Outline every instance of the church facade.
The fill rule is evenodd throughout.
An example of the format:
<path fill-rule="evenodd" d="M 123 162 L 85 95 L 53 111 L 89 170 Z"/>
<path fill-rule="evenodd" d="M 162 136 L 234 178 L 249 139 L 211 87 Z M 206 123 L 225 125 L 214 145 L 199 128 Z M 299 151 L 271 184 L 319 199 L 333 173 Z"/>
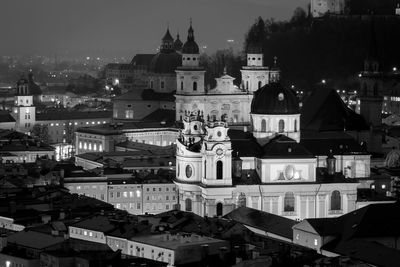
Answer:
<path fill-rule="evenodd" d="M 312 153 L 306 148 L 301 139 L 299 101 L 294 93 L 279 83 L 279 70 L 264 67 L 261 51 L 251 48 L 247 55 L 247 66 L 242 69 L 242 84 L 240 88 L 233 86 L 233 78 L 225 74 L 217 80 L 217 87 L 208 91 L 204 88 L 204 70 L 198 64 L 198 49 L 195 45 L 192 26 L 190 26 L 188 40 L 182 48 L 182 67 L 177 68 L 176 119 L 184 124 L 177 140 L 176 163 L 176 177 L 174 181 L 179 191 L 179 203 L 182 210 L 190 211 L 202 216 L 221 216 L 240 206 L 245 206 L 294 219 L 333 217 L 356 209 L 357 188 L 360 184 L 355 177 L 344 176 L 339 158 L 332 150 L 324 155 Z M 351 157 L 368 167 L 370 159 L 365 151 Z M 250 125 L 239 130 L 231 126 L 238 122 Z M 365 171 L 360 176 L 365 177 Z"/>
<path fill-rule="evenodd" d="M 264 66 L 263 52 L 257 46 L 249 48 L 247 52 L 247 65 L 241 70 L 242 76 L 242 84 L 239 86 L 234 85 L 234 77 L 228 76 L 225 70 L 223 76 L 216 79 L 217 84 L 215 88 L 207 90 L 204 83 L 204 78 L 205 70 L 199 64 L 199 48 L 194 38 L 194 30 L 190 24 L 187 40 L 182 48 L 182 66 L 178 67 L 176 71 L 176 118 L 177 121 L 183 121 L 183 118 L 193 110 L 203 110 L 205 118 L 219 119 L 226 120 L 231 125 L 250 125 L 250 105 L 255 91 L 271 81 L 278 79 L 279 75 L 279 69 Z"/>

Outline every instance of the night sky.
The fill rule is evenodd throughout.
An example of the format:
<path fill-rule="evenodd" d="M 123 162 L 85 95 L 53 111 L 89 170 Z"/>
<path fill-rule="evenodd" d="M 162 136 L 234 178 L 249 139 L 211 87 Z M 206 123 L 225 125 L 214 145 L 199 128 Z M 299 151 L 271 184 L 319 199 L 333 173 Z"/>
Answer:
<path fill-rule="evenodd" d="M 168 24 L 174 37 L 178 29 L 181 34 L 181 40 L 186 39 L 189 17 L 193 19 L 196 41 L 201 45 L 207 45 L 207 52 L 211 52 L 228 46 L 227 39 L 235 39 L 235 48 L 242 47 L 245 33 L 258 16 L 265 18 L 274 18 L 278 20 L 289 19 L 297 6 L 305 7 L 309 0 L 134 0 L 0 0 L 0 55 L 27 54 L 53 55 L 86 56 L 84 55 L 111 56 L 131 55 L 135 53 L 153 53 L 158 46 Z"/>

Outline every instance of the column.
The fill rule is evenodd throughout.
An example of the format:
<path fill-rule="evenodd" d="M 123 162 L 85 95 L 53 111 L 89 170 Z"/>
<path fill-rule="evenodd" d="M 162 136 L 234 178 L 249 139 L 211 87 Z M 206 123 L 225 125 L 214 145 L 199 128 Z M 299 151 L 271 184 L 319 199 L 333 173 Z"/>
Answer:
<path fill-rule="evenodd" d="M 325 203 L 326 195 L 318 195 L 318 211 L 317 218 L 322 218 L 326 217 L 326 207 Z"/>

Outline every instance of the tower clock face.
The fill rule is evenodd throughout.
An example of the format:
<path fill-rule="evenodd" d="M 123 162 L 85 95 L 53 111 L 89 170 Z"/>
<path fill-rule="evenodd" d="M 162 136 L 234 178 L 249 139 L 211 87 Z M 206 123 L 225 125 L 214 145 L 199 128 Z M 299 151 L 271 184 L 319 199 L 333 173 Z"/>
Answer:
<path fill-rule="evenodd" d="M 219 156 L 223 155 L 223 149 L 222 148 L 218 148 L 216 151 L 216 154 Z"/>

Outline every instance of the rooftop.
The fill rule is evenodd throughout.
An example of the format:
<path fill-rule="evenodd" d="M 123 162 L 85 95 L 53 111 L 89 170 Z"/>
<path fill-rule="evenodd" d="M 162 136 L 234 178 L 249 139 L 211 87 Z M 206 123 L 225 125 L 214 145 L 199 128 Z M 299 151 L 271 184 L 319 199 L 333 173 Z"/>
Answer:
<path fill-rule="evenodd" d="M 168 249 L 175 250 L 181 247 L 190 246 L 197 246 L 205 244 L 227 242 L 222 240 L 204 236 L 194 234 L 186 233 L 180 233 L 176 234 L 161 234 L 141 236 L 136 236 L 130 239 L 135 242 L 146 244 L 158 247 L 162 247 Z"/>

